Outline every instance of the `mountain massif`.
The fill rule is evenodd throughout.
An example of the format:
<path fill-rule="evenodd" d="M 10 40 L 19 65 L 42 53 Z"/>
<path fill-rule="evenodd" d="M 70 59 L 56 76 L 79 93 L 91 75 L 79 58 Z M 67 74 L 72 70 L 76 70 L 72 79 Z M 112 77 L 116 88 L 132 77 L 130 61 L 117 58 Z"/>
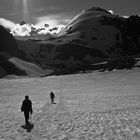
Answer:
<path fill-rule="evenodd" d="M 90 69 L 94 70 L 96 69 L 103 70 L 107 69 L 110 70 L 117 69 L 130 68 L 134 66 L 136 62 L 135 58 L 140 56 L 140 17 L 136 15 L 125 18 L 111 13 L 104 9 L 97 7 L 93 7 L 89 9 L 84 11 L 79 14 L 73 19 L 71 21 L 62 31 L 60 31 L 57 37 L 44 40 L 16 40 L 4 27 L 0 26 L 0 78 L 8 74 L 22 75 L 37 76 L 42 76 L 54 74 L 63 74 L 72 73 L 80 71 L 84 71 Z"/>

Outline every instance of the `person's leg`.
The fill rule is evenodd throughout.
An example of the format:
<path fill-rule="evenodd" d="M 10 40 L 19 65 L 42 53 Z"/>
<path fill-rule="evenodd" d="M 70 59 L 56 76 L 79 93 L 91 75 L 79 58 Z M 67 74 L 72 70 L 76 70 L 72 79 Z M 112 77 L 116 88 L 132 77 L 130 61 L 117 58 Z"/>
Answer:
<path fill-rule="evenodd" d="M 51 102 L 53 105 L 54 101 L 54 98 L 51 98 Z"/>
<path fill-rule="evenodd" d="M 29 122 L 29 112 L 24 112 L 25 120 L 25 124 L 28 124 Z"/>

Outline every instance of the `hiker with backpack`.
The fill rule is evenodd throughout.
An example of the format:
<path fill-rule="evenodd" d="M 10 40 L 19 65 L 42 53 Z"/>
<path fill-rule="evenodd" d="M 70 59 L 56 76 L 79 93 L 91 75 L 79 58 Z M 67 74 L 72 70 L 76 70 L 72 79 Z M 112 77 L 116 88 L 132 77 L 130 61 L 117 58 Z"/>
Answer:
<path fill-rule="evenodd" d="M 53 103 L 54 105 L 54 102 L 55 94 L 51 91 L 50 96 L 52 105 Z"/>
<path fill-rule="evenodd" d="M 30 124 L 29 120 L 30 114 L 33 114 L 32 105 L 31 99 L 30 101 L 28 94 L 27 96 L 26 94 L 24 101 L 22 102 L 21 111 L 24 112 L 25 122 L 26 125 Z"/>

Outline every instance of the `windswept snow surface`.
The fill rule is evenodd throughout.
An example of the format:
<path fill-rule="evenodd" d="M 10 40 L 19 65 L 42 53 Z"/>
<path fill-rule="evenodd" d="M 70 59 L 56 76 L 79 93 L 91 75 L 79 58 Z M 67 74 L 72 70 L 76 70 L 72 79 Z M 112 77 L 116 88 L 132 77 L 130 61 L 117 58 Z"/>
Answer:
<path fill-rule="evenodd" d="M 107 72 L 96 72 L 84 74 L 69 75 L 63 76 L 54 76 L 43 78 L 39 78 L 7 79 L 1 79 L 0 82 L 0 140 L 139 140 L 140 138 L 140 69 L 136 68 L 138 69 Z M 32 122 L 34 126 L 30 133 L 28 132 L 20 126 L 24 124 L 24 120 L 23 113 L 19 111 L 25 94 L 29 95 L 33 103 L 33 111 Z M 50 104 L 49 94 L 51 90 L 56 94 L 55 103 L 57 104 Z"/>

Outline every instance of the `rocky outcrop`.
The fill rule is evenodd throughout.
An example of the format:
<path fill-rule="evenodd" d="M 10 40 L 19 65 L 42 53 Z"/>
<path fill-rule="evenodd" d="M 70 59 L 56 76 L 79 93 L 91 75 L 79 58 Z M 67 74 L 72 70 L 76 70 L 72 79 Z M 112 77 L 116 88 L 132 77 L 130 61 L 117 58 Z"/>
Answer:
<path fill-rule="evenodd" d="M 18 47 L 14 38 L 12 35 L 12 34 L 9 33 L 4 27 L 0 25 L 0 52 L 6 52 L 11 54 L 16 55 L 17 51 L 18 51 Z"/>

